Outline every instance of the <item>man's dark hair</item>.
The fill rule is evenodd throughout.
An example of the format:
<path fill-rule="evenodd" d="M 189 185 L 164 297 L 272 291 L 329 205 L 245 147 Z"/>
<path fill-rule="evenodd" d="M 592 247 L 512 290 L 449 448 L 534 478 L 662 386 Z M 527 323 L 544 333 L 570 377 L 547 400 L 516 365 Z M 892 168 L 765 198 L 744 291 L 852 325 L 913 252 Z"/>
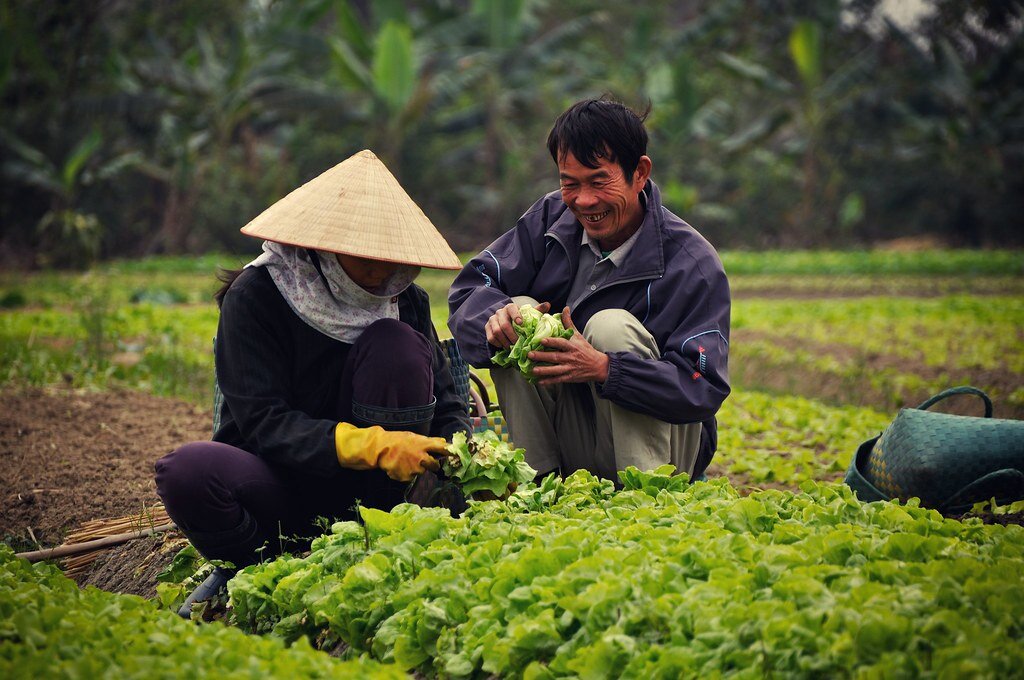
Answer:
<path fill-rule="evenodd" d="M 627 180 L 631 178 L 637 167 L 640 157 L 646 154 L 648 138 L 644 123 L 650 110 L 650 105 L 641 113 L 635 112 L 621 103 L 604 96 L 599 99 L 590 99 L 577 102 L 557 118 L 547 140 L 548 149 L 556 163 L 569 152 L 586 167 L 597 168 L 601 158 L 616 162 L 622 169 Z"/>

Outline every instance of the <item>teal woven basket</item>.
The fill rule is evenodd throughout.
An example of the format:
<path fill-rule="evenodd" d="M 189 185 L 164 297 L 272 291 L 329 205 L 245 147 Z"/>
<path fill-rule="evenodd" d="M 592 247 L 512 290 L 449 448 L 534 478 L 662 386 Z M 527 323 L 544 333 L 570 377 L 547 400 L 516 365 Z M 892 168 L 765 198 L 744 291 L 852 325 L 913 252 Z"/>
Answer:
<path fill-rule="evenodd" d="M 845 480 L 862 501 L 919 498 L 922 506 L 949 512 L 964 511 L 975 503 L 993 498 L 1002 503 L 1024 499 L 1024 421 L 992 418 L 992 402 L 985 393 L 973 387 L 956 387 L 933 396 L 915 409 L 902 409 L 892 423 L 879 436 L 862 443 L 847 472 Z M 985 405 L 985 417 L 969 417 L 929 411 L 930 407 L 947 397 L 959 394 L 972 394 L 981 398 Z"/>

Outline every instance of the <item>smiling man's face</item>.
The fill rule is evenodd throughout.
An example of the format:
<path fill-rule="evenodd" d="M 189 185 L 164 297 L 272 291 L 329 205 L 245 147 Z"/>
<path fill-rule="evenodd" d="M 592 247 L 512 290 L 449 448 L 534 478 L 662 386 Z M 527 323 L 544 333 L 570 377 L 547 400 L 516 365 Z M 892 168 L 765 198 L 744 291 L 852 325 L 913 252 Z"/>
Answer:
<path fill-rule="evenodd" d="M 561 190 L 563 200 L 582 225 L 589 238 L 596 241 L 601 249 L 607 251 L 613 250 L 623 243 L 639 228 L 643 218 L 643 210 L 639 196 L 651 172 L 651 159 L 642 155 L 631 177 L 625 177 L 622 168 L 615 162 L 600 158 L 598 168 L 589 168 L 578 161 L 572 153 L 567 151 L 559 160 L 558 165 Z"/>

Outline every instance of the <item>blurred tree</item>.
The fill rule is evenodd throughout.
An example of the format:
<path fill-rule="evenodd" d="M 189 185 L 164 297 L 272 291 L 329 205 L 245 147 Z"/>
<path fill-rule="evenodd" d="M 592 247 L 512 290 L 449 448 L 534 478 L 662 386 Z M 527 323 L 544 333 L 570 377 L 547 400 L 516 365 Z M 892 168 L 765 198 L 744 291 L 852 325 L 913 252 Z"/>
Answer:
<path fill-rule="evenodd" d="M 34 228 L 37 241 L 36 263 L 42 266 L 70 267 L 83 268 L 92 263 L 99 255 L 104 230 L 96 214 L 81 212 L 79 198 L 81 191 L 94 182 L 109 179 L 136 161 L 136 155 L 132 154 L 110 159 L 101 165 L 91 168 L 87 165 L 103 142 L 100 132 L 93 130 L 74 146 L 67 158 L 55 164 L 41 152 L 12 137 L 3 136 L 4 145 L 16 156 L 3 162 L 0 172 L 16 184 L 33 188 L 49 196 L 49 206 Z"/>
<path fill-rule="evenodd" d="M 952 242 L 967 247 L 1020 241 L 1024 219 L 1024 3 L 1014 0 L 978 2 L 942 0 L 935 3 L 935 12 L 926 19 L 917 35 L 910 35 L 890 24 L 885 40 L 898 63 L 885 64 L 889 77 L 878 84 L 891 125 L 888 129 L 892 152 L 887 186 L 870 186 L 864 190 L 880 197 L 875 219 L 912 225 L 915 231 L 941 232 Z"/>
<path fill-rule="evenodd" d="M 57 2 L 41 2 L 30 7 L 18 2 L 4 2 L 0 7 L 0 88 L 4 113 L 0 118 L 0 150 L 4 159 L 0 167 L 0 244 L 12 244 L 24 252 L 36 253 L 38 264 L 83 266 L 98 254 L 103 229 L 83 190 L 95 180 L 105 178 L 107 172 L 93 173 L 93 169 L 105 165 L 111 169 L 110 157 L 101 147 L 102 133 L 93 123 L 77 118 L 74 104 L 83 91 L 102 83 L 102 77 L 90 68 L 107 54 L 103 38 L 106 7 L 90 5 L 80 6 Z"/>
<path fill-rule="evenodd" d="M 5 263 L 82 265 L 97 256 L 251 247 L 237 229 L 282 194 L 360 149 L 373 148 L 458 249 L 480 248 L 512 223 L 534 199 L 557 185 L 544 142 L 554 117 L 574 101 L 608 92 L 641 110 L 650 102 L 651 154 L 666 203 L 723 246 L 853 245 L 909 234 L 936 233 L 959 244 L 1022 243 L 1024 118 L 1023 0 L 929 0 L 918 23 L 888 23 L 881 0 L 676 0 L 628 5 L 591 0 L 378 0 L 175 1 L 78 3 L 0 0 L 0 255 Z"/>
<path fill-rule="evenodd" d="M 512 225 L 534 200 L 557 187 L 556 174 L 544 141 L 555 117 L 576 98 L 591 70 L 584 55 L 576 54 L 569 46 L 582 44 L 603 15 L 593 8 L 568 13 L 548 2 L 516 0 L 489 2 L 475 0 L 459 34 L 445 36 L 446 63 L 459 74 L 457 80 L 446 79 L 439 91 L 440 143 L 432 144 L 432 153 L 439 166 L 452 168 L 451 183 L 459 189 L 448 197 L 442 210 L 456 234 L 463 233 L 461 248 L 482 245 Z"/>
<path fill-rule="evenodd" d="M 720 145 L 727 154 L 750 154 L 759 150 L 772 154 L 774 162 L 790 163 L 797 169 L 800 198 L 777 225 L 776 235 L 780 243 L 790 245 L 801 243 L 825 245 L 845 235 L 838 232 L 837 226 L 845 222 L 838 218 L 845 179 L 841 166 L 833 156 L 827 138 L 837 119 L 846 114 L 869 82 L 877 58 L 870 47 L 842 61 L 825 76 L 826 48 L 823 42 L 824 27 L 815 20 L 801 19 L 793 26 L 786 42 L 797 78 L 789 79 L 755 62 L 727 53 L 721 55 L 723 66 L 735 77 L 752 84 L 763 104 L 754 109 L 748 107 L 736 112 L 743 125 Z M 831 61 L 842 59 L 841 54 L 833 54 Z M 852 216 L 844 220 L 848 227 Z"/>
<path fill-rule="evenodd" d="M 142 91 L 162 97 L 163 105 L 155 122 L 155 134 L 149 140 L 148 161 L 140 168 L 146 175 L 163 186 L 165 197 L 158 227 L 147 240 L 146 252 L 180 253 L 196 249 L 192 241 L 197 204 L 217 170 L 230 166 L 238 173 L 257 170 L 252 127 L 265 109 L 261 96 L 273 88 L 279 59 L 270 58 L 254 59 L 260 51 L 251 34 L 252 25 L 244 22 L 238 26 L 239 34 L 219 50 L 208 32 L 200 26 L 195 32 L 195 43 L 178 58 L 171 57 L 171 45 L 151 36 L 151 56 L 134 60 L 124 77 L 142 83 Z M 238 163 L 232 151 L 241 152 L 243 163 Z M 219 201 L 217 192 L 207 192 L 210 199 Z"/>

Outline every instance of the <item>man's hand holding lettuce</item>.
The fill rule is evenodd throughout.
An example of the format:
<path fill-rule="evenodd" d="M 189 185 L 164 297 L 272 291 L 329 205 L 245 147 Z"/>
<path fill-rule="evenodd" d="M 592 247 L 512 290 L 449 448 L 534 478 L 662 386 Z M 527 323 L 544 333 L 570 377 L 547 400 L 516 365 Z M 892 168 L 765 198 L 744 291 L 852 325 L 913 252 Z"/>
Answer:
<path fill-rule="evenodd" d="M 532 372 L 535 362 L 529 358 L 530 351 L 544 351 L 543 339 L 553 337 L 568 339 L 572 337 L 573 329 L 564 327 L 559 317 L 541 312 L 529 304 L 520 306 L 519 310 L 523 323 L 512 323 L 518 337 L 514 345 L 495 354 L 491 361 L 497 366 L 504 367 L 516 364 L 523 375 L 532 383 L 537 380 Z"/>

